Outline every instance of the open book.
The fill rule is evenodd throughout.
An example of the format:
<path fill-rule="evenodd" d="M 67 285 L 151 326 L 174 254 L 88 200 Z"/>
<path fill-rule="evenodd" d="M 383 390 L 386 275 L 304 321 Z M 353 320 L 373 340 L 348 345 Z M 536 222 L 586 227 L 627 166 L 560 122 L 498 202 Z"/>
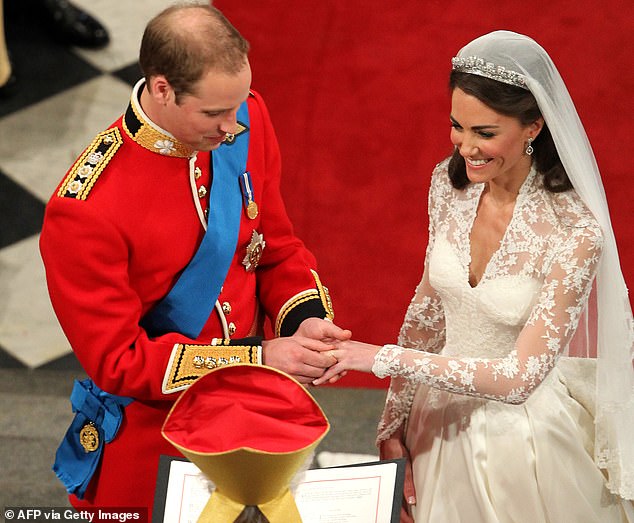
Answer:
<path fill-rule="evenodd" d="M 355 464 L 341 467 L 311 469 L 299 473 L 290 486 L 303 523 L 398 523 L 403 493 L 403 485 L 405 473 L 405 459 Z M 213 491 L 214 486 L 195 465 L 183 458 L 161 456 L 153 512 L 153 523 L 195 523 Z"/>

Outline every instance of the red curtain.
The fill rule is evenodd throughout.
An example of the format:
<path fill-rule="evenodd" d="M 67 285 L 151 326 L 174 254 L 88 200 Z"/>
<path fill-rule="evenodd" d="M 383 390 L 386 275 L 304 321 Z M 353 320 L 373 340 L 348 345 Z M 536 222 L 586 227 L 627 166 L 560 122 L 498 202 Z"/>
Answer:
<path fill-rule="evenodd" d="M 550 53 L 568 86 L 594 148 L 604 179 L 627 284 L 634 285 L 634 232 L 633 227 L 634 168 L 632 164 L 634 72 L 631 53 L 634 48 L 634 3 L 630 0 L 513 1 L 403 0 L 388 3 L 375 0 L 214 1 L 250 42 L 253 88 L 264 94 L 277 132 L 283 156 L 283 193 L 298 234 L 318 257 L 320 276 L 331 291 L 338 325 L 352 329 L 355 338 L 378 344 L 394 342 L 406 308 L 421 274 L 427 233 L 427 191 L 432 167 L 450 152 L 448 76 L 451 57 L 471 39 L 495 29 L 508 29 L 532 36 Z M 386 387 L 388 382 L 353 372 L 338 384 L 342 386 Z"/>

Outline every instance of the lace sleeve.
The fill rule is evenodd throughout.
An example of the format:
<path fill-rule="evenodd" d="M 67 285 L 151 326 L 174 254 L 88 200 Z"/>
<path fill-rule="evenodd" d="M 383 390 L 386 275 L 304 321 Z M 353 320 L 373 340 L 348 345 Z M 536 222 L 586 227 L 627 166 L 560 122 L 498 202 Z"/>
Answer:
<path fill-rule="evenodd" d="M 398 342 L 399 346 L 430 352 L 439 352 L 444 344 L 445 323 L 441 300 L 429 281 L 428 259 L 436 238 L 437 224 L 442 207 L 446 206 L 446 199 L 443 193 L 445 185 L 442 179 L 447 177 L 445 162 L 441 162 L 435 169 L 432 178 L 428 198 L 429 221 L 428 238 L 423 276 L 408 307 L 404 320 L 399 333 Z"/>
<path fill-rule="evenodd" d="M 444 333 L 444 315 L 440 298 L 429 283 L 428 271 L 426 269 L 407 310 L 398 338 L 398 346 L 430 352 L 439 352 L 442 348 L 445 340 Z"/>
<path fill-rule="evenodd" d="M 409 305 L 399 334 L 398 341 L 399 346 L 426 352 L 439 352 L 443 347 L 445 340 L 445 320 L 441 300 L 429 282 L 427 264 L 422 278 Z M 378 428 L 377 445 L 397 431 L 407 417 L 418 383 L 401 376 L 393 376 L 387 394 L 385 407 Z M 433 177 L 429 195 L 428 209 L 430 209 L 429 232 L 429 240 L 427 250 L 428 256 L 435 237 L 435 221 L 432 217 L 436 214 L 431 210 L 436 209 L 438 181 L 440 175 L 437 168 Z"/>
<path fill-rule="evenodd" d="M 408 347 L 411 352 L 425 351 L 428 353 L 440 351 L 444 345 L 445 335 L 445 321 L 441 301 L 430 284 L 426 268 L 422 279 L 408 308 L 399 334 L 398 343 L 401 347 Z M 403 423 L 407 417 L 418 383 L 411 380 L 406 376 L 393 376 L 387 394 L 385 407 L 378 428 L 377 444 L 391 436 Z"/>
<path fill-rule="evenodd" d="M 555 364 L 557 358 L 567 346 L 574 332 L 590 291 L 601 253 L 602 239 L 599 231 L 592 227 L 572 227 L 556 241 L 558 245 L 549 262 L 550 267 L 543 282 L 539 298 L 517 339 L 514 347 L 505 358 L 492 359 L 470 358 L 453 358 L 430 353 L 410 350 L 393 345 L 385 345 L 376 356 L 373 371 L 379 377 L 398 377 L 455 393 L 482 397 L 515 404 L 521 404 L 543 380 Z"/>

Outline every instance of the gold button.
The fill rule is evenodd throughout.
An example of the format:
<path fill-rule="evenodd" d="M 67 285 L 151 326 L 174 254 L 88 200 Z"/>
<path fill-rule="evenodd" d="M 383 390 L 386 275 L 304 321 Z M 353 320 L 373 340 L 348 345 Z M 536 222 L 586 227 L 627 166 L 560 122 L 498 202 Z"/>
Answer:
<path fill-rule="evenodd" d="M 236 327 L 234 323 L 232 321 L 228 326 L 228 331 L 230 335 L 231 335 L 235 334 L 236 330 Z"/>
<path fill-rule="evenodd" d="M 222 307 L 223 312 L 228 315 L 229 314 L 231 313 L 232 309 L 232 308 L 229 302 L 223 302 Z"/>
<path fill-rule="evenodd" d="M 198 190 L 198 194 L 199 198 L 203 198 L 207 194 L 207 190 L 205 186 L 203 184 Z"/>
<path fill-rule="evenodd" d="M 195 179 L 199 179 L 202 175 L 202 172 L 200 168 L 198 167 L 197 166 L 194 170 L 194 173 Z"/>

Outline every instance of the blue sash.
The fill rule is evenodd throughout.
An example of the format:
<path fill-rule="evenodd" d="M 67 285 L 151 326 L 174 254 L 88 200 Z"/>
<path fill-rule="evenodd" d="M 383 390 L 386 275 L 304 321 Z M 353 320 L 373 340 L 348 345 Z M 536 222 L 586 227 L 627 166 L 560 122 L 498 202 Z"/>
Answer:
<path fill-rule="evenodd" d="M 238 109 L 237 119 L 246 127 L 245 131 L 235 136 L 233 142 L 223 143 L 212 155 L 213 178 L 209 204 L 209 213 L 207 231 L 196 253 L 168 295 L 142 319 L 142 325 L 152 336 L 168 332 L 179 332 L 191 338 L 198 336 L 214 307 L 235 252 L 240 226 L 242 206 L 242 192 L 240 186 L 240 177 L 245 172 L 249 145 L 249 117 L 246 101 Z M 68 491 L 82 499 L 102 456 L 104 444 L 113 440 L 123 419 L 124 408 L 132 402 L 132 398 L 116 396 L 103 391 L 88 378 L 80 382 L 76 380 L 70 397 L 75 417 L 56 453 L 53 469 Z M 89 445 L 82 440 L 87 424 L 92 432 L 92 441 L 98 443 L 94 449 L 86 450 Z"/>
<path fill-rule="evenodd" d="M 89 378 L 81 381 L 75 380 L 73 390 L 70 398 L 73 410 L 76 414 L 57 451 L 53 470 L 64 485 L 69 494 L 75 494 L 79 499 L 83 499 L 84 494 L 100 460 L 103 450 L 104 444 L 113 440 L 123 419 L 123 409 L 133 401 L 131 398 L 114 396 L 101 390 Z M 86 442 L 82 443 L 82 431 L 88 424 L 98 434 L 92 438 L 93 447 Z"/>
<path fill-rule="evenodd" d="M 225 142 L 216 150 L 212 152 L 213 180 L 210 194 L 207 230 L 196 253 L 171 290 L 143 319 L 141 324 L 151 336 L 174 332 L 178 332 L 193 339 L 197 338 L 210 315 L 223 285 L 236 249 L 242 210 L 242 195 L 239 179 L 246 169 L 249 144 L 249 118 L 246 100 L 238 109 L 237 118 L 247 130 L 235 136 L 233 142 Z"/>

